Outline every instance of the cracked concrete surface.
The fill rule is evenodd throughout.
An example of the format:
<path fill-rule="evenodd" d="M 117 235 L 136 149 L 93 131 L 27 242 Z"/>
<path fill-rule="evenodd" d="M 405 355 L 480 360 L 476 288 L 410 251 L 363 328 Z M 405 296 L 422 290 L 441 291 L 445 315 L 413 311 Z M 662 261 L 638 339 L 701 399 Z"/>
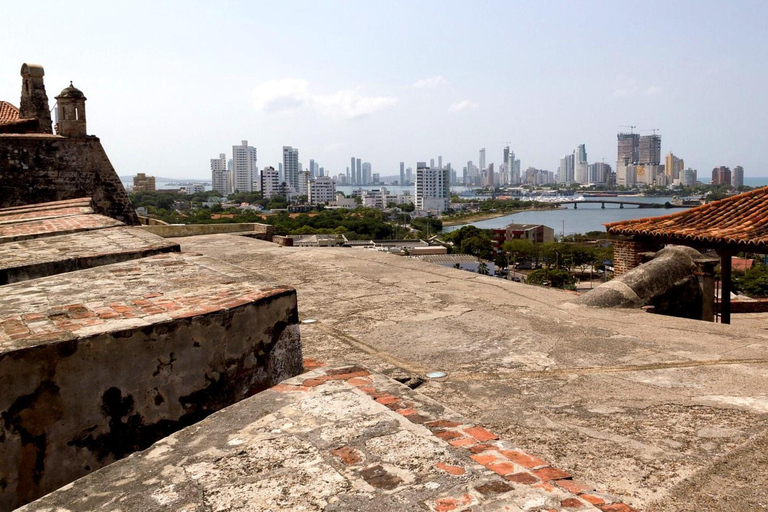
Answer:
<path fill-rule="evenodd" d="M 569 471 L 575 477 L 621 497 L 629 504 L 649 510 L 756 510 L 768 503 L 768 465 L 759 463 L 768 451 L 763 435 L 768 407 L 768 332 L 754 320 L 729 326 L 630 311 L 598 310 L 570 304 L 573 294 L 480 276 L 409 259 L 357 248 L 309 249 L 281 247 L 261 241 L 219 235 L 178 239 L 185 251 L 198 252 L 297 289 L 300 314 L 320 322 L 301 328 L 305 355 L 330 363 L 357 362 L 387 374 L 422 374 L 433 369 L 448 372 L 447 379 L 429 381 L 418 391 L 487 426 L 528 451 Z M 734 460 L 740 471 L 727 470 Z"/>

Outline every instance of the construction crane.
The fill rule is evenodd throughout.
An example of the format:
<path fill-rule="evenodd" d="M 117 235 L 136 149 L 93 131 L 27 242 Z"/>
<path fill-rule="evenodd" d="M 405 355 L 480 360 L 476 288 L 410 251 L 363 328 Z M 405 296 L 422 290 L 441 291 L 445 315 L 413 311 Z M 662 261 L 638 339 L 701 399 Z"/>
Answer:
<path fill-rule="evenodd" d="M 630 127 L 631 130 L 630 133 L 633 134 L 634 130 L 637 127 L 634 125 L 619 125 L 619 127 Z"/>

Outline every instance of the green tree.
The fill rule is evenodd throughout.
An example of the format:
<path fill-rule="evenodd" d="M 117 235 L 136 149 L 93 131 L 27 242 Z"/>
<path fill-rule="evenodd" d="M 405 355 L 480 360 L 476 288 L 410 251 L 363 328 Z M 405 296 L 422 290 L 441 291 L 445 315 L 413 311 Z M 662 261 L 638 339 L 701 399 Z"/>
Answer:
<path fill-rule="evenodd" d="M 481 262 L 478 266 L 477 271 L 478 274 L 485 275 L 489 275 L 489 270 L 488 266 L 485 262 Z"/>

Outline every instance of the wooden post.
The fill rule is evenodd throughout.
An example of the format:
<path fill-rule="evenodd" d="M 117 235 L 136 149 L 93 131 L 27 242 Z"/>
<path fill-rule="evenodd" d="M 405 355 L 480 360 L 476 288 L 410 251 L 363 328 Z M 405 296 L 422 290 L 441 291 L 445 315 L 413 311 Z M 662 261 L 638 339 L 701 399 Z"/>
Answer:
<path fill-rule="evenodd" d="M 720 264 L 721 268 L 721 294 L 720 309 L 721 323 L 726 324 L 730 324 L 731 316 L 731 305 L 730 301 L 731 287 L 732 263 L 732 253 L 727 250 L 717 250 L 721 260 Z"/>

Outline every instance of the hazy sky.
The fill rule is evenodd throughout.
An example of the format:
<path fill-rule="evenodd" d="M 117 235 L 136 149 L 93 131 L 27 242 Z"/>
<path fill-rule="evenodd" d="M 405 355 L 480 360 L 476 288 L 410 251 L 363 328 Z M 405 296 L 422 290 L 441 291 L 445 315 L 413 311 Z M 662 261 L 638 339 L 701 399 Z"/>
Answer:
<path fill-rule="evenodd" d="M 278 165 L 283 144 L 298 147 L 305 168 L 312 157 L 333 174 L 345 171 L 351 155 L 372 162 L 373 172 L 394 176 L 402 159 L 408 166 L 440 155 L 460 171 L 469 159 L 478 162 L 478 149 L 487 148 L 489 162 L 501 163 L 503 147 L 508 141 L 523 165 L 556 171 L 561 156 L 585 142 L 590 162 L 604 160 L 615 167 L 617 131 L 634 124 L 645 135 L 658 128 L 664 154 L 671 150 L 706 179 L 714 165 L 743 166 L 747 176 L 768 175 L 768 1 L 528 1 L 316 1 L 169 2 L 79 2 L 3 0 L 0 4 L 0 98 L 19 106 L 21 63 L 34 62 L 44 65 L 49 100 L 71 81 L 87 95 L 88 132 L 99 136 L 120 175 L 144 172 L 160 176 L 210 178 L 209 161 L 245 138 L 258 149 L 259 166 Z"/>

